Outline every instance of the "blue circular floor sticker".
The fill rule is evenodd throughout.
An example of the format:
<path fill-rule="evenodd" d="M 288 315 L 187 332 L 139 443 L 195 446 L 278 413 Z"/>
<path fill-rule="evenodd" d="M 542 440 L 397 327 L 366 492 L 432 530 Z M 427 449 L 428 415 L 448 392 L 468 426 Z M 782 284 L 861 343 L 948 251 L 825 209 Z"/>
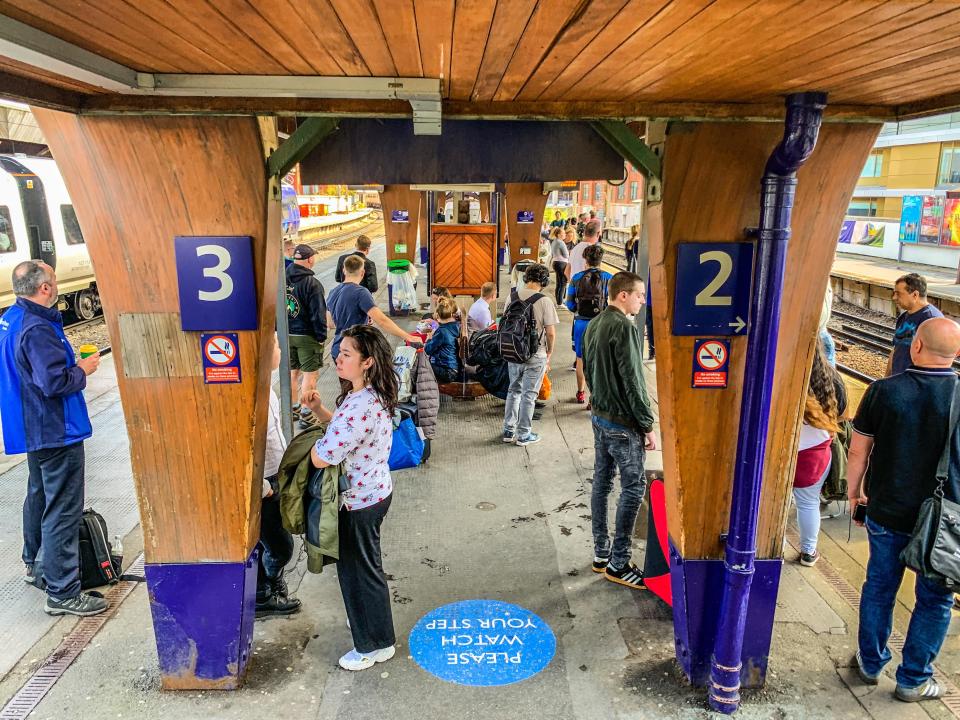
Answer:
<path fill-rule="evenodd" d="M 522 681 L 538 673 L 550 663 L 556 651 L 556 639 L 551 629 L 540 617 L 521 607 L 504 602 L 485 600 L 467 600 L 442 606 L 423 616 L 410 632 L 409 645 L 413 657 L 423 669 L 446 681 L 468 686 L 498 686 Z"/>

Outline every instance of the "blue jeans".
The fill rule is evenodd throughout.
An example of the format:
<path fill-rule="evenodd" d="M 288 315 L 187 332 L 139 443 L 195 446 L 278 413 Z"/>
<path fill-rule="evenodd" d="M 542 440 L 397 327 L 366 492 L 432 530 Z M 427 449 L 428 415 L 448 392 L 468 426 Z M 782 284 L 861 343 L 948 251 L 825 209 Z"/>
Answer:
<path fill-rule="evenodd" d="M 891 653 L 887 644 L 892 628 L 894 606 L 905 568 L 898 557 L 911 538 L 909 534 L 894 531 L 868 519 L 866 523 L 869 541 L 869 556 L 866 581 L 863 586 L 860 604 L 858 644 L 864 669 L 868 674 L 878 674 L 891 658 Z M 903 654 L 903 661 L 896 671 L 897 684 L 906 689 L 918 687 L 931 677 L 933 672 L 932 663 L 940 650 L 950 623 L 953 593 L 917 575 L 915 588 L 916 602 L 907 633 Z"/>
<path fill-rule="evenodd" d="M 517 438 L 524 438 L 530 435 L 535 404 L 546 369 L 546 356 L 534 355 L 525 364 L 508 363 L 510 383 L 505 404 L 503 433 L 514 433 Z"/>
<path fill-rule="evenodd" d="M 23 508 L 24 563 L 31 569 L 38 558 L 42 544 L 42 572 L 47 585 L 47 594 L 55 600 L 63 600 L 77 596 L 81 591 L 79 569 L 79 532 L 84 500 L 84 473 L 85 461 L 83 441 L 68 446 L 28 452 L 28 486 Z"/>
<path fill-rule="evenodd" d="M 820 493 L 830 468 L 828 468 L 818 482 L 811 486 L 803 488 L 793 488 L 793 495 L 797 512 L 797 521 L 801 543 L 801 552 L 812 555 L 816 553 L 821 522 L 820 509 Z"/>
<path fill-rule="evenodd" d="M 591 416 L 595 443 L 595 457 L 591 503 L 593 540 L 596 557 L 610 557 L 609 566 L 614 569 L 621 569 L 629 562 L 635 522 L 646 491 L 646 480 L 643 466 L 645 455 L 643 436 L 638 432 L 596 416 Z M 612 547 L 608 530 L 608 498 L 613 489 L 614 472 L 618 469 L 620 474 L 621 492 L 617 505 L 615 535 Z"/>

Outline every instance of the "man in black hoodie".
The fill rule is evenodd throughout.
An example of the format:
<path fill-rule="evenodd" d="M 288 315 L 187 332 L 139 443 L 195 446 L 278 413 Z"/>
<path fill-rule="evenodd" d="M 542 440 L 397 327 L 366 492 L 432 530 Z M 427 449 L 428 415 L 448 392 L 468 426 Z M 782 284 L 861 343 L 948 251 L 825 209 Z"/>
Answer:
<path fill-rule="evenodd" d="M 343 283 L 345 279 L 344 262 L 347 258 L 355 255 L 361 257 L 364 262 L 364 274 L 359 284 L 373 294 L 377 292 L 379 287 L 376 264 L 368 257 L 373 243 L 368 236 L 360 234 L 356 240 L 356 246 L 354 250 L 339 257 L 335 274 L 335 280 L 339 283 Z"/>
<path fill-rule="evenodd" d="M 316 251 L 308 245 L 300 244 L 294 250 L 293 263 L 286 268 L 286 290 L 290 355 L 292 403 L 294 418 L 301 420 L 301 426 L 310 426 L 312 412 L 305 406 L 301 407 L 301 399 L 308 396 L 316 387 L 318 372 L 322 365 L 324 345 L 327 336 L 326 317 L 327 313 L 324 289 L 312 270 L 316 260 Z"/>

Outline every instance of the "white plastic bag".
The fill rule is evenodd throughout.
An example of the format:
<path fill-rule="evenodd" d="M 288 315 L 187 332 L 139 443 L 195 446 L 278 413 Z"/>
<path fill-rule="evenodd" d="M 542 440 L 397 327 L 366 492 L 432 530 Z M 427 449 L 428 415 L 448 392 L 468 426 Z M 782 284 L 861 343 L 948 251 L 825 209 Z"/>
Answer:
<path fill-rule="evenodd" d="M 388 275 L 388 283 L 392 288 L 392 301 L 393 309 L 398 311 L 403 310 L 414 310 L 417 306 L 417 302 L 416 291 L 412 274 L 408 271 L 403 273 L 390 272 Z"/>
<path fill-rule="evenodd" d="M 413 384 L 412 369 L 415 362 L 416 354 L 416 349 L 412 347 L 402 345 L 395 348 L 394 352 L 393 361 L 394 369 L 398 376 L 399 381 L 398 402 L 405 402 L 409 400 L 413 391 Z"/>

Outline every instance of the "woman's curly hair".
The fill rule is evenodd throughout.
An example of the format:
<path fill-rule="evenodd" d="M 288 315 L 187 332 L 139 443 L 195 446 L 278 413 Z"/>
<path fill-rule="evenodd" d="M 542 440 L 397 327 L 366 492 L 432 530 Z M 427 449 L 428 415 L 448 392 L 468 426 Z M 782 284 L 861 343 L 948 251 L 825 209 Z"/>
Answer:
<path fill-rule="evenodd" d="M 817 341 L 816 348 L 804 407 L 803 422 L 812 427 L 834 433 L 840 431 L 838 402 L 836 393 L 835 380 L 836 371 L 832 368 L 826 358 L 819 341 Z"/>

